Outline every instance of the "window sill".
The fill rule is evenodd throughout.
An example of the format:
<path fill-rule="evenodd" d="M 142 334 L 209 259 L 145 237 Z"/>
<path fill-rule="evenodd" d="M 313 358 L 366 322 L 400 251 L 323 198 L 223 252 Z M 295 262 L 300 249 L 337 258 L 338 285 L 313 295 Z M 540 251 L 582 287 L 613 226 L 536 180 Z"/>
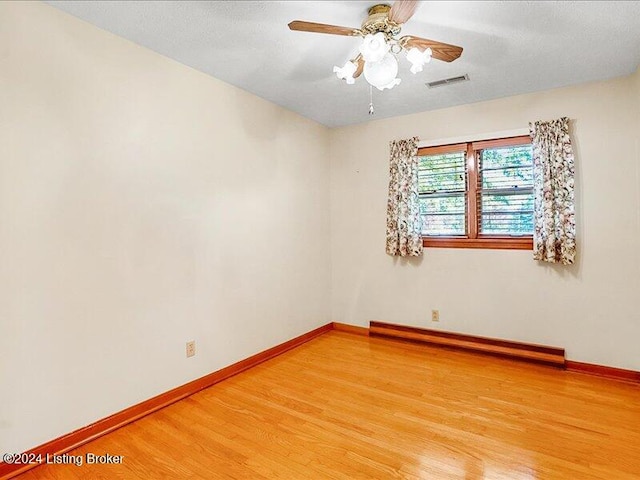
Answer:
<path fill-rule="evenodd" d="M 533 250 L 533 242 L 532 237 L 488 237 L 475 239 L 456 237 L 423 237 L 423 246 L 431 248 L 468 248 L 491 249 Z"/>

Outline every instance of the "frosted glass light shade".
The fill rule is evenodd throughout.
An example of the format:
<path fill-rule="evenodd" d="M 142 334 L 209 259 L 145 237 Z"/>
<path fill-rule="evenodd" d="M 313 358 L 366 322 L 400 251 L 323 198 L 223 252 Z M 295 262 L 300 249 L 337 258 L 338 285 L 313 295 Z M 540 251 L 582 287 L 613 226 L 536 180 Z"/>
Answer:
<path fill-rule="evenodd" d="M 394 78 L 390 83 L 385 85 L 381 87 L 377 87 L 379 90 L 390 89 L 397 85 L 398 85 L 401 83 L 401 79 L 399 78 Z"/>
<path fill-rule="evenodd" d="M 396 59 L 392 54 L 388 53 L 378 62 L 365 62 L 364 71 L 364 76 L 368 83 L 369 83 L 380 90 L 387 88 L 391 88 L 399 83 L 399 79 L 395 78 L 398 72 L 398 64 Z"/>
<path fill-rule="evenodd" d="M 415 74 L 422 71 L 424 64 L 430 62 L 432 54 L 431 48 L 426 49 L 422 53 L 418 48 L 414 47 L 407 52 L 407 59 L 412 65 L 410 68 L 411 73 Z"/>
<path fill-rule="evenodd" d="M 389 51 L 391 47 L 386 41 L 383 33 L 379 32 L 374 35 L 369 34 L 365 36 L 362 44 L 360 45 L 359 50 L 365 62 L 378 62 L 382 60 Z"/>
<path fill-rule="evenodd" d="M 339 79 L 345 79 L 347 84 L 354 84 L 355 80 L 353 76 L 357 69 L 357 65 L 351 61 L 347 61 L 343 67 L 334 66 L 333 71 Z"/>

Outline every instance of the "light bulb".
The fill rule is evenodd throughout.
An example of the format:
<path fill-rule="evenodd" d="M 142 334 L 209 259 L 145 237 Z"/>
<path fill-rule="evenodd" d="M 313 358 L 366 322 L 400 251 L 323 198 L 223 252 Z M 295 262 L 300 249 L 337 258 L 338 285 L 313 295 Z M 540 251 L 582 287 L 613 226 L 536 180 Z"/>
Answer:
<path fill-rule="evenodd" d="M 378 62 L 365 62 L 364 71 L 364 75 L 367 82 L 380 90 L 387 88 L 391 88 L 399 83 L 399 79 L 395 78 L 398 72 L 398 64 L 396 59 L 393 55 L 388 53 Z"/>

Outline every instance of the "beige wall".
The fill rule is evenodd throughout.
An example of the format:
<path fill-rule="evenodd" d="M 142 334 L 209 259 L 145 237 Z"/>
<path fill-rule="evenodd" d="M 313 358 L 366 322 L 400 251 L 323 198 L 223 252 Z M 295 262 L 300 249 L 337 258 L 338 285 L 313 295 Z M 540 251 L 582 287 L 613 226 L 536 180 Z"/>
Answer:
<path fill-rule="evenodd" d="M 637 126 L 636 143 L 636 147 L 638 155 L 638 163 L 640 166 L 640 65 L 635 73 L 636 92 L 637 108 Z M 638 175 L 638 189 L 640 193 L 640 175 Z M 640 208 L 638 211 L 639 221 L 640 224 Z"/>
<path fill-rule="evenodd" d="M 328 129 L 249 94 L 91 26 L 44 4 L 0 1 L 0 452 L 20 452 L 329 322 Z M 197 356 L 185 359 L 185 341 L 197 341 Z"/>
<path fill-rule="evenodd" d="M 428 327 L 431 308 L 440 309 L 440 329 L 564 346 L 572 359 L 640 370 L 638 296 L 640 289 L 640 74 L 612 81 L 492 101 L 328 131 L 324 127 L 41 4 L 0 1 L 0 452 L 25 450 L 333 320 L 362 325 L 373 319 Z M 421 260 L 405 262 L 384 255 L 388 140 L 415 135 L 428 140 L 523 128 L 532 120 L 562 116 L 572 117 L 577 161 L 579 262 L 571 269 L 536 264 L 528 252 L 428 249 Z M 198 355 L 185 359 L 185 341 L 196 339 Z"/>
<path fill-rule="evenodd" d="M 637 118 L 635 140 L 637 157 L 636 170 L 636 190 L 637 194 L 636 213 L 638 227 L 640 231 L 640 65 L 634 74 L 635 80 L 636 108 L 636 120 Z M 637 314 L 640 318 L 640 313 Z M 638 269 L 640 272 L 640 265 Z"/>
<path fill-rule="evenodd" d="M 332 130 L 331 143 L 332 312 L 334 321 L 363 325 L 375 320 L 566 347 L 569 359 L 640 370 L 640 195 L 638 145 L 639 120 L 637 99 L 639 74 L 625 78 L 439 110 Z M 550 119 L 562 116 L 571 117 L 576 161 L 578 264 L 566 268 L 533 262 L 530 251 L 473 250 L 469 249 L 427 249 L 420 260 L 407 261 L 391 258 L 384 253 L 389 140 L 417 135 L 424 141 L 526 128 L 529 121 Z M 430 322 L 430 309 L 440 309 L 440 323 Z"/>

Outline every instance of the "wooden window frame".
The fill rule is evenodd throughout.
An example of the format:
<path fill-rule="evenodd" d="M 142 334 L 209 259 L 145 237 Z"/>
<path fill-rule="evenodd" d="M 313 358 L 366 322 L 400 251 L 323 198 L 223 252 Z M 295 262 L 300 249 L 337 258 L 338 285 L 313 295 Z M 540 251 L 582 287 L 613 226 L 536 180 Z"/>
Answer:
<path fill-rule="evenodd" d="M 418 156 L 433 155 L 466 151 L 466 195 L 467 199 L 466 206 L 466 214 L 467 236 L 423 236 L 423 247 L 452 248 L 508 249 L 513 250 L 533 250 L 533 240 L 532 235 L 524 236 L 506 236 L 479 234 L 478 229 L 477 207 L 478 189 L 478 161 L 479 153 L 482 149 L 530 144 L 531 140 L 529 136 L 512 137 L 429 147 L 418 148 Z"/>

